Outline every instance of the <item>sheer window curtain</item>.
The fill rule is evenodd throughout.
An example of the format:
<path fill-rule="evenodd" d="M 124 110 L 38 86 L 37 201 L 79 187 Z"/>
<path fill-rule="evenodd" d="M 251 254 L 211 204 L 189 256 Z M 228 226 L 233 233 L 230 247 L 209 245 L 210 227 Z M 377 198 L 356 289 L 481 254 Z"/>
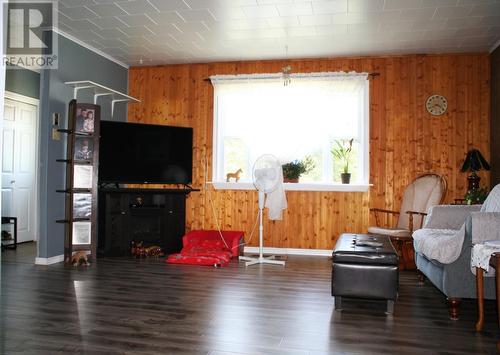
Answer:
<path fill-rule="evenodd" d="M 352 138 L 361 143 L 366 140 L 365 125 L 367 112 L 368 84 L 368 73 L 329 73 L 293 74 L 291 85 L 284 86 L 280 74 L 228 75 L 213 76 L 210 78 L 214 87 L 214 156 L 215 160 L 214 169 L 216 180 L 222 181 L 229 167 L 228 160 L 237 154 L 239 161 L 245 161 L 243 181 L 251 181 L 251 170 L 253 162 L 262 154 L 274 154 L 283 163 L 304 157 L 314 151 L 329 151 L 329 145 L 334 139 Z M 325 154 L 325 160 L 330 158 Z"/>

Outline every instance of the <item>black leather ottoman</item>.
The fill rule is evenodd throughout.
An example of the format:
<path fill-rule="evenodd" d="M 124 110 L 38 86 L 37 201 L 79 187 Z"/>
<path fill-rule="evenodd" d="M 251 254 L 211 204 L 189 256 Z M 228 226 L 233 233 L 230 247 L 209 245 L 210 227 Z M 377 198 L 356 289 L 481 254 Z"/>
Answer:
<path fill-rule="evenodd" d="M 363 234 L 342 234 L 338 240 L 332 255 L 333 259 L 332 278 L 332 295 L 335 299 L 335 310 L 341 310 L 341 297 L 352 297 L 374 299 L 387 299 L 387 314 L 392 314 L 394 310 L 394 302 L 397 298 L 398 290 L 398 256 L 388 237 L 379 237 Z"/>

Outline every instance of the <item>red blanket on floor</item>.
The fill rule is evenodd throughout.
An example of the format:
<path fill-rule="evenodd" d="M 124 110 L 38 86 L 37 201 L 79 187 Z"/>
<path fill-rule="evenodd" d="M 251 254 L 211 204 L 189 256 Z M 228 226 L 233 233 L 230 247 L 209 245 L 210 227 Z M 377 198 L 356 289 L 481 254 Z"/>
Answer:
<path fill-rule="evenodd" d="M 199 230 L 190 232 L 183 237 L 183 248 L 179 254 L 171 254 L 166 261 L 167 263 L 214 266 L 224 266 L 228 265 L 232 257 L 236 257 L 240 254 L 239 250 L 243 239 L 244 233 L 240 231 L 222 231 L 223 241 L 218 231 L 202 231 Z"/>

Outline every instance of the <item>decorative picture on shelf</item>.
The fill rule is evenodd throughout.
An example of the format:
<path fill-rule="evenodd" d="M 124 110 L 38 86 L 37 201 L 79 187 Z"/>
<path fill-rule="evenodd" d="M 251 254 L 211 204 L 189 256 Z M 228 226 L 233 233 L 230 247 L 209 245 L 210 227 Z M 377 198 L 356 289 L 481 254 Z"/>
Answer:
<path fill-rule="evenodd" d="M 72 227 L 73 229 L 73 245 L 91 244 L 91 222 L 74 222 Z"/>
<path fill-rule="evenodd" d="M 94 131 L 94 122 L 96 113 L 94 108 L 88 107 L 80 107 L 83 105 L 78 105 L 76 115 L 76 126 L 75 128 L 76 132 L 93 133 Z"/>
<path fill-rule="evenodd" d="M 91 160 L 93 157 L 93 142 L 92 140 L 85 137 L 76 137 L 75 141 L 74 160 Z"/>
<path fill-rule="evenodd" d="M 92 200 L 92 194 L 76 193 L 73 196 L 73 218 L 91 218 Z"/>
<path fill-rule="evenodd" d="M 77 189 L 91 189 L 92 185 L 93 167 L 88 165 L 75 165 L 74 168 L 74 180 L 73 187 Z"/>

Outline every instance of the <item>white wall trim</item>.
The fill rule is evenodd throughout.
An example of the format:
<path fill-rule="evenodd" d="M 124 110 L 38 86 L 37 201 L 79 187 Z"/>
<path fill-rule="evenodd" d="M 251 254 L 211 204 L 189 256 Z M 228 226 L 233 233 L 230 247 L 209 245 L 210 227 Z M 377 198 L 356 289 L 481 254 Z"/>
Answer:
<path fill-rule="evenodd" d="M 496 48 L 500 46 L 500 39 L 490 48 L 489 53 L 492 53 Z"/>
<path fill-rule="evenodd" d="M 87 49 L 88 49 L 105 58 L 127 69 L 129 69 L 129 65 L 126 64 L 121 61 L 102 51 L 98 49 L 67 33 L 63 31 L 58 28 L 53 28 L 53 31 L 59 34 Z"/>
<path fill-rule="evenodd" d="M 39 99 L 37 99 L 26 96 L 12 92 L 8 91 L 5 91 L 5 98 L 36 106 L 37 106 L 37 112 L 38 114 Z"/>
<path fill-rule="evenodd" d="M 332 250 L 318 249 L 308 249 L 288 248 L 284 248 L 264 247 L 264 253 L 267 254 L 290 255 L 295 255 L 318 256 L 332 256 Z M 246 246 L 243 251 L 246 253 L 259 253 L 259 247 L 250 247 Z"/>
<path fill-rule="evenodd" d="M 35 262 L 36 265 L 49 265 L 62 262 L 64 261 L 64 255 L 59 255 L 55 256 L 47 258 L 36 257 Z"/>

